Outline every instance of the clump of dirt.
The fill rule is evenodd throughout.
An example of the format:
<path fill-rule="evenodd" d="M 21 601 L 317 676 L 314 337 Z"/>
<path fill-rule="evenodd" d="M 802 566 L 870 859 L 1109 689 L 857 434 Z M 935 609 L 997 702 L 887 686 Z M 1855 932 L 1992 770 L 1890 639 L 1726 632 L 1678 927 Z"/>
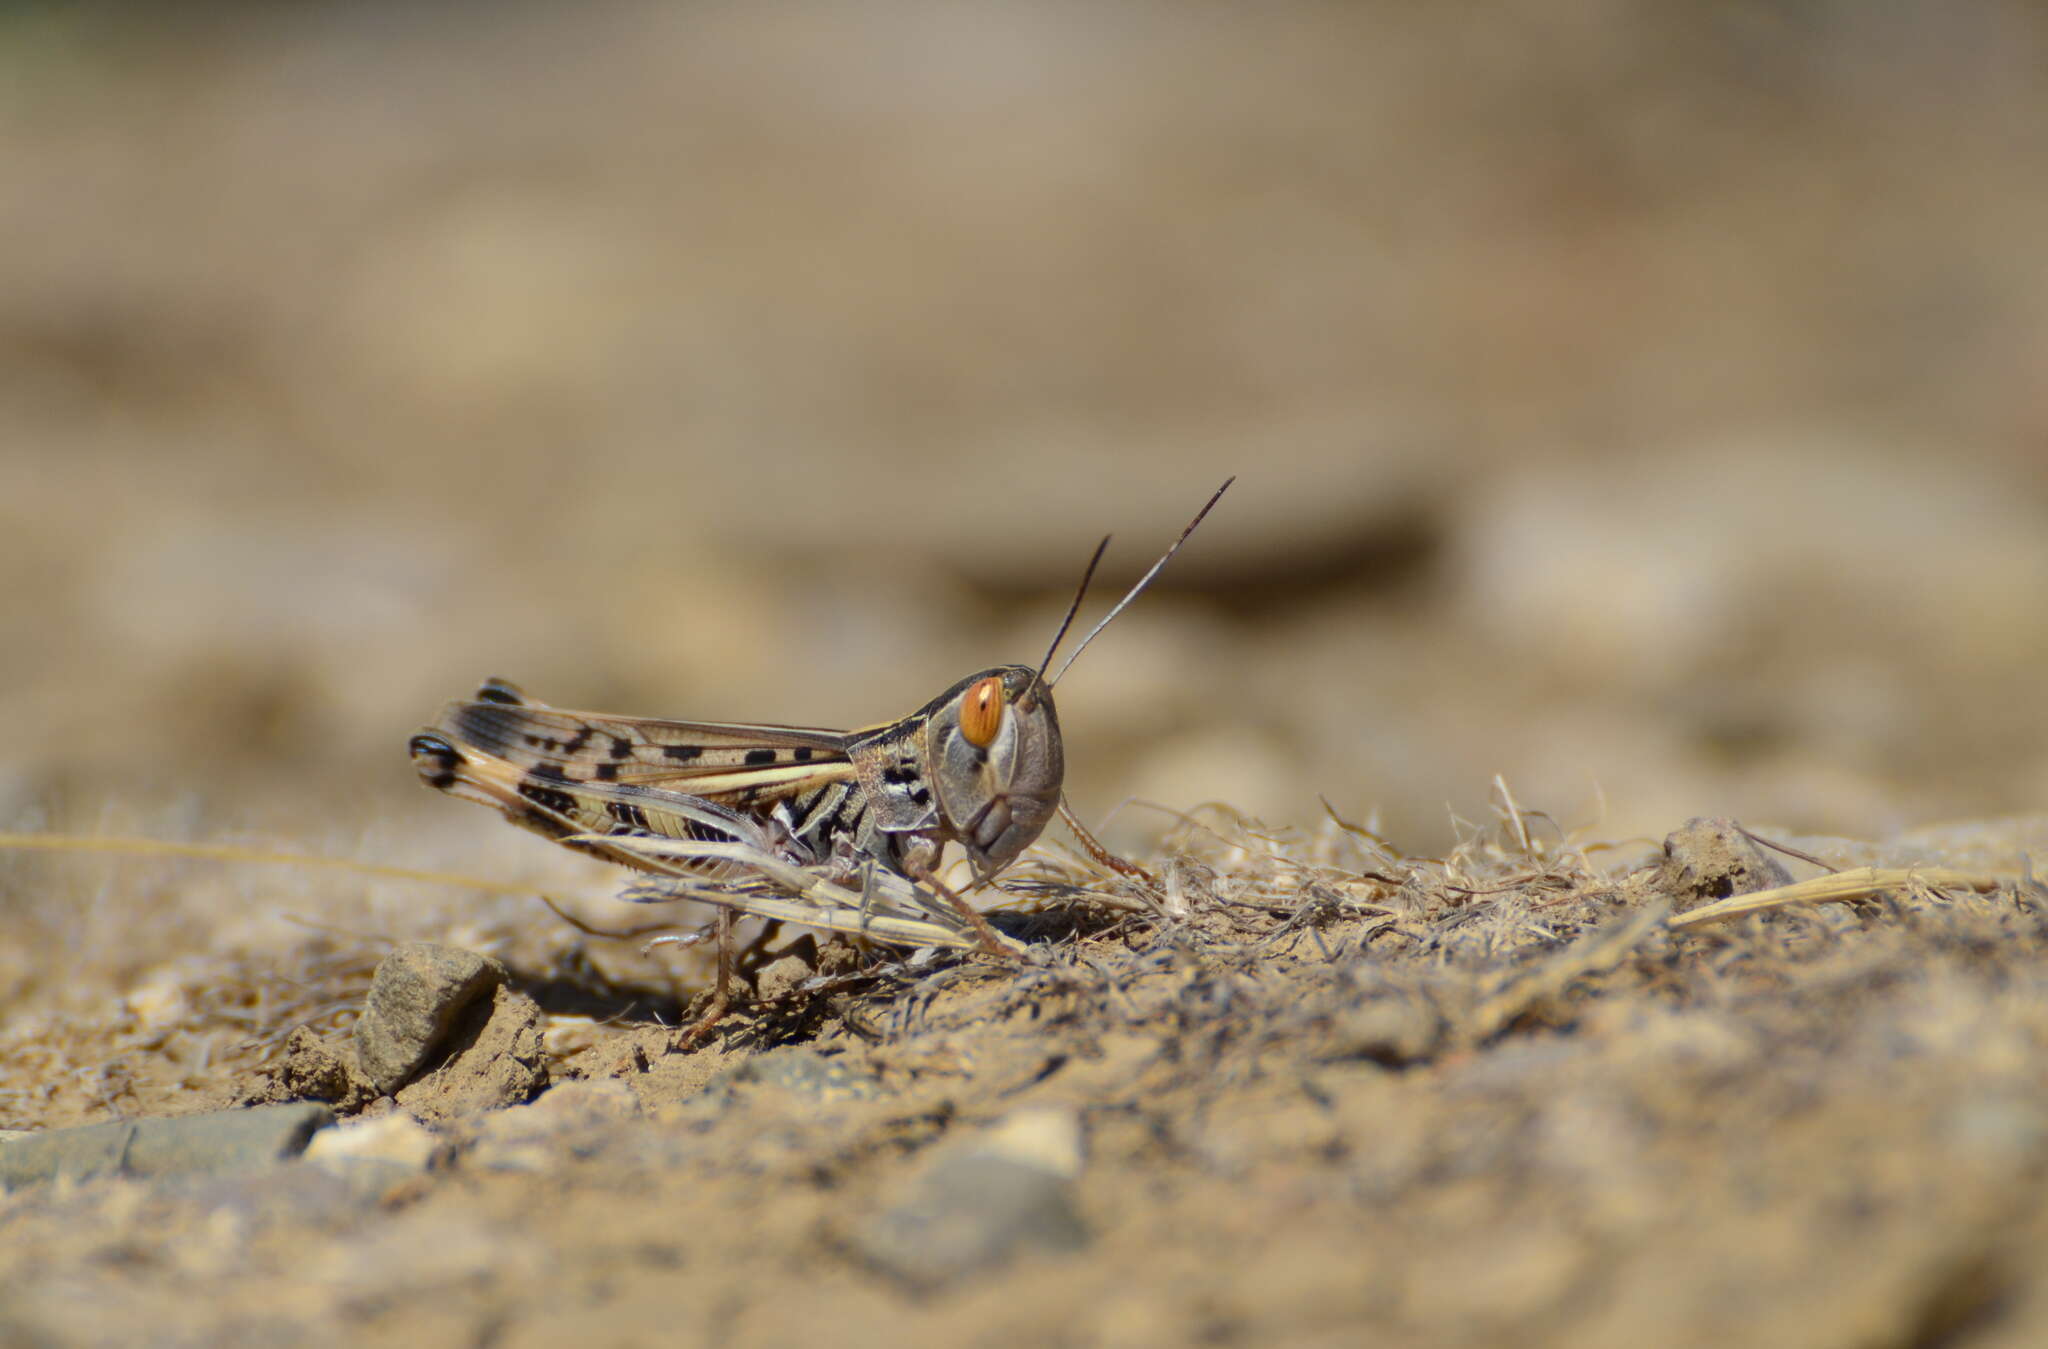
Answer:
<path fill-rule="evenodd" d="M 255 1071 L 236 1099 L 239 1105 L 274 1104 L 297 1100 L 324 1102 L 346 1112 L 355 1112 L 378 1098 L 380 1092 L 349 1053 L 304 1026 L 294 1029 L 284 1041 L 276 1058 Z"/>
<path fill-rule="evenodd" d="M 1697 818 L 1666 837 L 1656 883 L 1681 906 L 1792 884 L 1790 872 L 1734 820 Z"/>
<path fill-rule="evenodd" d="M 530 997 L 500 984 L 488 999 L 474 1003 L 466 1025 L 454 1031 L 453 1046 L 443 1063 L 399 1089 L 394 1098 L 399 1108 L 428 1124 L 450 1122 L 530 1100 L 550 1080 L 542 1042 L 539 1008 Z"/>

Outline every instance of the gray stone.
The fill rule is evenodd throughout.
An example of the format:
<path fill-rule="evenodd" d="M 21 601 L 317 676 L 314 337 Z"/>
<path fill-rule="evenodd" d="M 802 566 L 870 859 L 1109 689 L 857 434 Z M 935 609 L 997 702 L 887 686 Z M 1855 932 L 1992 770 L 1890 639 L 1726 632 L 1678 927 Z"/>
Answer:
<path fill-rule="evenodd" d="M 395 948 L 378 964 L 363 1014 L 355 1025 L 357 1058 L 364 1074 L 380 1093 L 390 1094 L 413 1077 L 443 1043 L 469 1006 L 505 982 L 508 974 L 501 963 L 469 951 L 427 943 L 408 943 Z"/>
<path fill-rule="evenodd" d="M 1066 1112 L 1031 1111 L 1014 1116 L 971 1147 L 943 1153 L 912 1181 L 905 1197 L 854 1231 L 851 1245 L 864 1259 L 915 1288 L 931 1290 L 1004 1265 L 1026 1251 L 1071 1251 L 1085 1246 L 1090 1237 L 1075 1204 L 1074 1179 L 1080 1166 L 1079 1124 Z"/>
<path fill-rule="evenodd" d="M 248 1170 L 299 1156 L 315 1132 L 333 1122 L 333 1113 L 323 1104 L 302 1102 L 174 1117 L 125 1120 L 37 1133 L 0 1144 L 0 1186 L 8 1190 L 62 1176 L 83 1179 L 114 1175 L 140 1178 L 192 1174 L 222 1174 Z"/>

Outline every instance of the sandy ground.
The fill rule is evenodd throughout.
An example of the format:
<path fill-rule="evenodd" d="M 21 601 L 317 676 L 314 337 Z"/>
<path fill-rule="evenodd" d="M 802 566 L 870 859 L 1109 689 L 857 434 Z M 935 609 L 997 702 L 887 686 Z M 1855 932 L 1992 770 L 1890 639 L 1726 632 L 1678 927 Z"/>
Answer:
<path fill-rule="evenodd" d="M 2042 889 L 2015 877 L 1982 892 L 1910 879 L 1932 856 L 1963 863 L 2048 842 L 2048 819 L 2016 819 L 1875 848 L 1799 839 L 1829 865 L 1907 864 L 1886 896 L 1682 928 L 1745 864 L 1686 841 L 1636 867 L 1601 866 L 1512 819 L 1441 862 L 1407 858 L 1334 823 L 1313 838 L 1271 839 L 1222 819 L 1185 827 L 1158 886 L 1113 885 L 1073 862 L 1030 865 L 1039 896 L 1005 923 L 1033 942 L 1022 964 L 805 955 L 804 982 L 726 1020 L 707 1047 L 684 1053 L 654 1007 L 584 978 L 580 944 L 546 968 L 523 964 L 472 1048 L 361 1118 L 427 1120 L 433 1152 L 387 1175 L 301 1162 L 220 1177 L 64 1182 L 19 1190 L 5 1202 L 0 1331 L 18 1343 L 811 1343 L 1318 1343 L 2027 1344 L 2048 1330 L 2048 1234 L 2040 1220 L 2048 1115 L 2038 1068 L 2048 1031 Z M 303 1031 L 282 1058 L 246 1041 L 208 1058 L 235 1012 L 130 1001 L 135 1010 L 54 1042 L 31 1023 L 9 1032 L 10 1082 L 42 1080 L 47 1111 L 154 1113 L 297 1095 L 286 1066 L 312 1048 L 347 1055 L 347 1036 Z M 296 996 L 359 1004 L 368 969 L 310 946 Z M 88 1084 L 17 1069 L 25 1051 L 108 1065 Z M 498 1025 L 522 1019 L 547 1047 L 537 1104 L 533 1071 Z M 216 995 L 245 972 L 198 960 Z"/>
<path fill-rule="evenodd" d="M 2039 908 L 2026 880 L 2048 791 L 2048 295 L 2041 16 L 1999 1 L 1710 12 L 1670 4 L 1204 7 L 685 5 L 9 6 L 0 30 L 0 832 L 145 838 L 461 874 L 477 886 L 261 861 L 0 851 L 0 1129 L 37 1130 L 275 1100 L 312 1044 L 343 1050 L 375 965 L 396 942 L 432 941 L 501 959 L 532 1012 L 553 1092 L 531 1109 L 413 1105 L 439 1132 L 402 1182 L 338 1178 L 312 1163 L 211 1181 L 93 1181 L 0 1199 L 0 1343 L 707 1342 L 1412 1343 L 2024 1344 L 2041 1337 Z M 443 701 L 503 674 L 552 702 L 628 713 L 857 726 L 904 714 L 973 668 L 1038 658 L 1097 537 L 1116 533 L 1101 588 L 1128 585 L 1218 481 L 1239 483 L 1160 582 L 1059 687 L 1075 808 L 1160 883 L 1122 890 L 1049 840 L 1016 874 L 1026 964 L 805 947 L 706 1048 L 677 1053 L 672 1031 L 704 989 L 705 953 L 586 936 L 533 898 L 612 930 L 649 918 L 612 900 L 618 876 L 419 787 L 403 744 Z M 2002 878 L 1999 890 L 1926 884 L 1689 931 L 1658 921 L 1709 899 L 1655 880 L 1661 840 L 1692 817 L 1730 817 L 1837 866 L 1957 867 Z M 1019 1198 L 974 1168 L 1021 1136 L 1055 1182 L 1004 1221 L 1038 1234 L 1007 1259 L 945 1274 L 981 1238 L 940 1201 L 958 1176 L 999 1217 Z"/>

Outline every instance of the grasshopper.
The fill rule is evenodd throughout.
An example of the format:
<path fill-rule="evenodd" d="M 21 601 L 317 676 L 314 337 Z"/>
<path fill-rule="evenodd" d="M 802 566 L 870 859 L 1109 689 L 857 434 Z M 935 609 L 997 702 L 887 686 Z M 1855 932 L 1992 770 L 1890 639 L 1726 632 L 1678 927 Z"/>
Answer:
<path fill-rule="evenodd" d="M 426 785 L 500 810 L 510 821 L 572 848 L 643 873 L 621 896 L 638 903 L 693 899 L 719 905 L 719 980 L 700 1032 L 727 1004 L 734 916 L 741 912 L 908 945 L 950 945 L 1013 956 L 1019 947 L 937 877 L 947 844 L 960 844 L 979 883 L 990 881 L 1035 841 L 1055 814 L 1063 814 L 1092 855 L 1118 869 L 1136 871 L 1108 855 L 1063 806 L 1064 753 L 1052 689 L 1089 643 L 1145 589 L 1235 480 L 1225 481 L 1163 555 L 1050 675 L 1046 671 L 1072 624 L 1109 539 L 1099 543 L 1063 622 L 1039 666 L 1002 665 L 971 674 L 901 719 L 850 732 L 768 724 L 647 719 L 558 709 L 531 699 L 510 682 L 489 679 L 471 700 L 454 702 L 408 742 L 412 758 Z"/>

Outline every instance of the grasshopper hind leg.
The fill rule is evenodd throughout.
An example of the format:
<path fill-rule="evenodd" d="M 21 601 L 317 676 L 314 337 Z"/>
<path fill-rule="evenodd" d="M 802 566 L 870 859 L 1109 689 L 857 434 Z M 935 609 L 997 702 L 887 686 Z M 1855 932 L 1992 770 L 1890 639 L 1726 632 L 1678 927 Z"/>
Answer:
<path fill-rule="evenodd" d="M 735 910 L 720 906 L 716 921 L 717 962 L 715 982 L 709 1001 L 693 1023 L 674 1042 L 675 1052 L 685 1052 L 695 1048 L 705 1040 L 716 1024 L 726 1016 L 732 1005 L 731 986 L 734 958 L 734 939 L 737 915 Z"/>
<path fill-rule="evenodd" d="M 732 1009 L 731 985 L 740 962 L 752 958 L 757 959 L 763 948 L 776 937 L 782 927 L 780 920 L 770 919 L 759 933 L 742 949 L 737 947 L 736 934 L 739 911 L 731 908 L 720 907 L 716 923 L 717 969 L 713 991 L 702 1013 L 676 1040 L 674 1047 L 677 1052 L 686 1052 L 699 1046 Z"/>

